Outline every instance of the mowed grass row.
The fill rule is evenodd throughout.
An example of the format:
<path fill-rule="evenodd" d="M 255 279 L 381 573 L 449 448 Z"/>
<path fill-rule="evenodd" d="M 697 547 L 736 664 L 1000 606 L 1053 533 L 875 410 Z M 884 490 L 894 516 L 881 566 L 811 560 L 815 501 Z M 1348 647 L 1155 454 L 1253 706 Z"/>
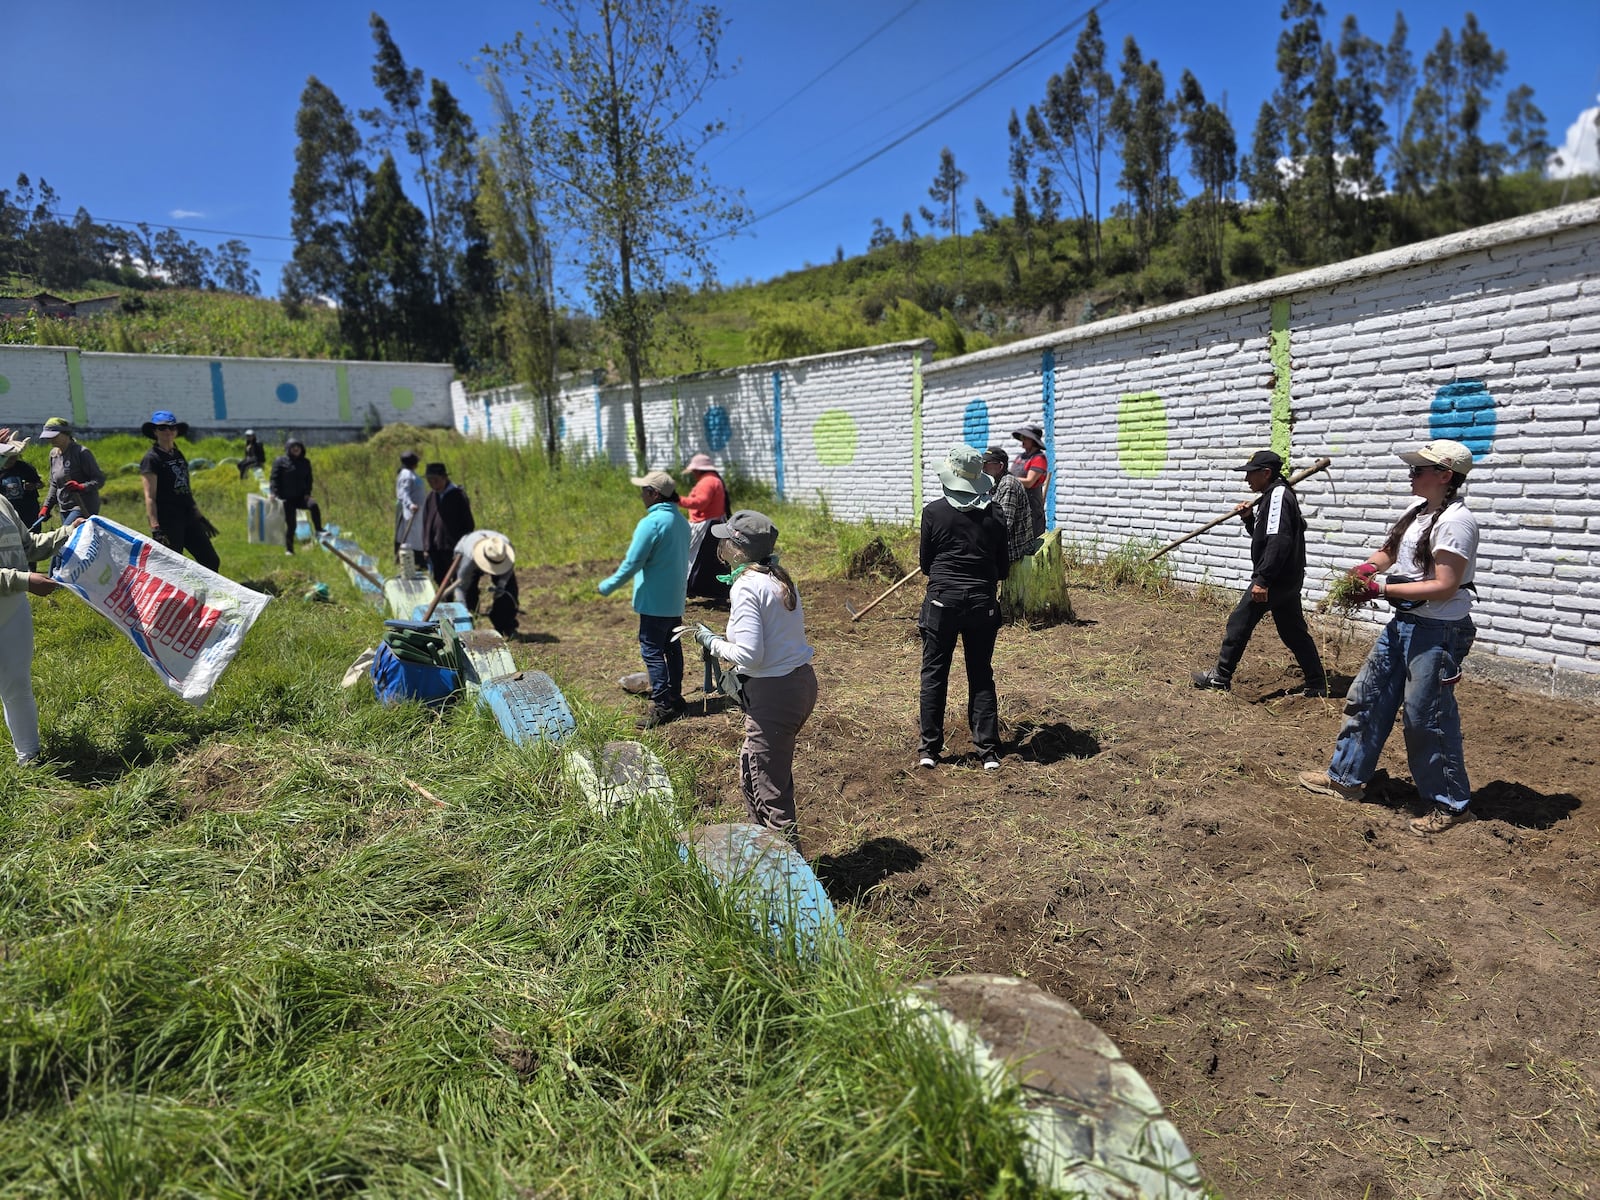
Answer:
<path fill-rule="evenodd" d="M 566 787 L 552 748 L 513 748 L 480 710 L 377 706 L 366 686 L 341 691 L 338 676 L 381 627 L 324 554 L 244 545 L 242 487 L 232 466 L 198 474 L 201 501 L 225 532 L 219 546 L 227 574 L 278 591 L 208 704 L 196 709 L 169 694 L 112 626 L 64 594 L 36 604 L 36 677 L 50 769 L 26 773 L 0 765 L 0 1194 L 27 1196 L 945 1196 L 1029 1194 L 1013 1092 L 996 1092 L 893 1000 L 925 964 L 880 945 L 803 961 L 775 953 L 678 852 L 674 834 L 695 818 L 690 803 L 599 818 Z M 450 461 L 486 523 L 511 534 L 525 563 L 618 556 L 640 508 L 621 471 L 578 466 L 555 475 L 508 450 L 445 441 L 418 448 Z M 329 518 L 386 554 L 393 445 L 312 449 Z M 622 713 L 569 689 L 583 745 L 633 734 Z M 107 514 L 138 526 L 137 477 L 115 476 Z M 299 595 L 317 575 L 334 585 L 334 604 L 307 604 Z M 95 448 L 112 472 L 121 460 L 116 443 Z M 671 762 L 684 798 L 692 764 Z"/>

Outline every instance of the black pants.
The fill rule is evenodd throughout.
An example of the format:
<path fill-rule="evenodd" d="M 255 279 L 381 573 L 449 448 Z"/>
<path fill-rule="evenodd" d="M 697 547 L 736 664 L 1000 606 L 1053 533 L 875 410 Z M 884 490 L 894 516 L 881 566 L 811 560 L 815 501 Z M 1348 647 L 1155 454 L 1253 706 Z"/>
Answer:
<path fill-rule="evenodd" d="M 217 571 L 220 567 L 220 558 L 202 524 L 200 514 L 196 511 L 184 516 L 170 517 L 160 516 L 160 527 L 170 547 L 180 553 L 187 551 L 196 562 L 210 570 Z"/>
<path fill-rule="evenodd" d="M 321 536 L 323 529 L 320 507 L 314 502 L 308 503 L 302 498 L 282 499 L 286 532 L 285 537 L 286 550 L 292 554 L 294 550 L 298 510 L 304 509 L 308 512 L 317 535 Z"/>
<path fill-rule="evenodd" d="M 457 594 L 469 613 L 477 614 L 481 581 L 487 576 L 492 592 L 489 617 L 492 627 L 503 636 L 508 637 L 517 632 L 519 592 L 514 570 L 498 575 L 486 575 L 468 555 L 459 569 L 455 586 Z"/>
<path fill-rule="evenodd" d="M 968 721 L 974 746 L 980 755 L 999 754 L 1000 744 L 997 699 L 992 658 L 1001 619 L 998 603 L 991 588 L 977 591 L 927 593 L 917 625 L 923 641 L 920 699 L 920 753 L 937 755 L 944 749 L 944 718 L 950 669 L 958 636 L 962 643 L 968 683 Z"/>
<path fill-rule="evenodd" d="M 1270 612 L 1280 638 L 1297 660 L 1307 685 L 1315 687 L 1325 686 L 1325 674 L 1315 642 L 1307 626 L 1301 602 L 1301 578 L 1270 585 L 1267 602 L 1263 603 L 1252 601 L 1250 588 L 1246 589 L 1228 619 L 1215 673 L 1222 682 L 1230 681 L 1259 622 Z"/>
<path fill-rule="evenodd" d="M 427 565 L 432 579 L 436 586 L 442 586 L 454 559 L 453 547 L 440 550 L 428 550 L 427 555 Z"/>

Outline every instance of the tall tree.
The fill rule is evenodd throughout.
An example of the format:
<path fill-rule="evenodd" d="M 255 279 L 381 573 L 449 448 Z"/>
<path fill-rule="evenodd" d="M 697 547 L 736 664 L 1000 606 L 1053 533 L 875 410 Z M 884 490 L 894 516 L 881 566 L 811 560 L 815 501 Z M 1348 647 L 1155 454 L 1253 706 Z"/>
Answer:
<path fill-rule="evenodd" d="M 1189 151 L 1191 172 L 1201 184 L 1201 193 L 1195 203 L 1193 215 L 1203 233 L 1201 241 L 1205 254 L 1207 288 L 1219 288 L 1223 283 L 1222 249 L 1225 221 L 1226 188 L 1237 176 L 1237 144 L 1231 121 L 1218 105 L 1207 101 L 1200 83 L 1190 71 L 1185 70 L 1179 84 L 1178 103 L 1184 130 L 1184 141 Z"/>
<path fill-rule="evenodd" d="M 940 208 L 938 215 L 938 224 L 952 235 L 956 242 L 958 261 L 958 277 L 964 282 L 959 200 L 960 189 L 967 182 L 968 176 L 957 167 L 951 149 L 947 146 L 941 149 L 939 168 L 928 190 L 928 195 Z"/>
<path fill-rule="evenodd" d="M 429 123 L 436 152 L 436 229 L 444 257 L 444 276 L 447 284 L 450 349 L 461 351 L 469 362 L 480 361 L 493 353 L 495 312 L 499 300 L 497 277 L 477 199 L 479 185 L 477 136 L 471 118 L 462 110 L 447 85 L 437 79 L 430 81 Z"/>
<path fill-rule="evenodd" d="M 697 152 L 723 128 L 719 120 L 693 125 L 692 113 L 721 72 L 717 52 L 724 19 L 717 9 L 682 0 L 549 0 L 545 8 L 556 24 L 542 39 L 518 36 L 490 56 L 501 69 L 520 71 L 533 108 L 528 134 L 552 214 L 580 247 L 589 293 L 623 357 L 631 390 L 636 464 L 646 470 L 649 450 L 642 405 L 641 377 L 656 341 L 669 283 L 677 278 L 713 276 L 707 241 L 739 223 L 744 209 L 713 183 Z"/>
<path fill-rule="evenodd" d="M 1345 236 L 1344 254 L 1362 254 L 1372 250 L 1376 237 L 1372 219 L 1375 201 L 1385 191 L 1378 156 L 1387 139 L 1383 100 L 1384 48 L 1361 33 L 1355 16 L 1348 15 L 1341 29 L 1338 53 L 1344 68 L 1338 84 L 1338 116 L 1337 141 L 1343 156 L 1339 171 L 1342 197 L 1340 226 Z"/>
<path fill-rule="evenodd" d="M 1391 147 L 1391 173 L 1398 191 L 1406 190 L 1399 182 L 1407 152 L 1405 134 L 1409 120 L 1409 109 L 1417 78 L 1413 56 L 1407 44 L 1408 28 L 1402 12 L 1397 11 L 1390 38 L 1384 49 L 1382 95 L 1385 103 L 1393 107 L 1394 115 L 1390 131 L 1397 140 Z"/>
<path fill-rule="evenodd" d="M 1509 153 L 1508 160 L 1514 171 L 1540 171 L 1552 150 L 1549 141 L 1545 115 L 1533 101 L 1534 90 L 1528 85 L 1523 83 L 1507 94 L 1502 122 Z"/>
<path fill-rule="evenodd" d="M 1033 215 L 1029 205 L 1029 178 L 1031 171 L 1032 142 L 1024 134 L 1017 112 L 1012 109 L 1008 126 L 1008 168 L 1014 233 L 1023 240 L 1027 265 L 1031 269 L 1034 263 Z"/>
<path fill-rule="evenodd" d="M 1166 97 L 1164 78 L 1156 60 L 1145 61 L 1132 35 L 1125 39 L 1121 68 L 1122 78 L 1112 106 L 1111 121 L 1121 141 L 1123 168 L 1119 182 L 1129 197 L 1134 213 L 1135 236 L 1141 263 L 1148 264 L 1153 247 L 1165 239 L 1173 218 L 1178 191 L 1171 174 L 1171 152 L 1178 138 L 1173 125 L 1174 108 Z"/>
<path fill-rule="evenodd" d="M 1298 163 L 1307 152 L 1306 115 L 1311 105 L 1316 77 L 1322 58 L 1323 42 L 1320 23 L 1326 12 L 1319 0 L 1285 0 L 1279 15 L 1287 27 L 1280 33 L 1276 51 L 1276 64 L 1280 79 L 1273 100 L 1288 156 Z"/>
<path fill-rule="evenodd" d="M 1468 12 L 1456 43 L 1459 102 L 1455 118 L 1456 134 L 1449 169 L 1458 196 L 1458 215 L 1470 225 L 1492 218 L 1490 197 L 1505 157 L 1504 146 L 1484 139 L 1483 122 L 1489 107 L 1489 94 L 1498 87 L 1506 69 L 1506 53 L 1494 47 L 1473 13 Z"/>
<path fill-rule="evenodd" d="M 365 197 L 362 228 L 366 251 L 364 291 L 372 298 L 372 338 L 383 357 L 393 359 L 417 358 L 431 350 L 429 325 L 435 308 L 426 262 L 428 244 L 426 222 L 421 210 L 407 197 L 392 154 L 385 152 Z"/>

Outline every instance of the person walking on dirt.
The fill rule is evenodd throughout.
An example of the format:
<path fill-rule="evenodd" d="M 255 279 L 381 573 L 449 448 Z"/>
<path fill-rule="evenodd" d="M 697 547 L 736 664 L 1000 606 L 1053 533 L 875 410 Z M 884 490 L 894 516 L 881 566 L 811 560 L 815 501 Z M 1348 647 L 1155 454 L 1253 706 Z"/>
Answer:
<path fill-rule="evenodd" d="M 1031 508 L 1022 482 L 1008 472 L 1009 456 L 1002 448 L 991 446 L 984 452 L 982 462 L 984 473 L 993 480 L 992 506 L 1007 526 L 1008 560 L 1013 564 L 1029 554 L 1036 546 L 1038 538 L 1033 532 Z"/>
<path fill-rule="evenodd" d="M 689 538 L 688 522 L 676 505 L 676 484 L 667 472 L 658 470 L 632 479 L 647 510 L 637 525 L 623 561 L 611 575 L 597 583 L 600 595 L 610 595 L 632 578 L 632 607 L 639 616 L 639 642 L 643 661 L 650 683 L 650 706 L 637 723 L 639 728 L 652 728 L 680 717 L 686 706 L 682 695 L 683 657 L 681 644 L 673 637 L 682 622 L 686 596 Z"/>
<path fill-rule="evenodd" d="M 252 429 L 247 429 L 244 434 L 245 442 L 241 458 L 238 465 L 239 477 L 241 482 L 252 469 L 264 468 L 266 460 L 265 448 L 257 438 L 256 432 Z"/>
<path fill-rule="evenodd" d="M 754 510 L 741 510 L 711 528 L 716 554 L 731 569 L 730 611 L 726 634 L 720 637 L 702 623 L 693 629 L 694 640 L 736 673 L 741 706 L 744 712 L 745 738 L 740 757 L 740 785 L 749 819 L 784 836 L 799 850 L 793 762 L 798 733 L 815 708 L 819 686 L 812 666 L 813 650 L 806 640 L 803 611 L 795 583 L 776 555 L 778 531 L 768 517 Z"/>
<path fill-rule="evenodd" d="M 87 517 L 100 512 L 100 491 L 107 480 L 91 451 L 74 439 L 71 425 L 65 418 L 53 417 L 46 420 L 38 441 L 51 445 L 49 469 L 49 487 L 41 510 L 59 509 L 63 525 L 79 517 Z"/>
<path fill-rule="evenodd" d="M 677 504 L 687 510 L 690 533 L 689 564 L 686 595 L 721 602 L 729 600 L 729 586 L 720 580 L 717 539 L 708 535 L 713 523 L 726 520 L 729 513 L 727 490 L 713 461 L 706 453 L 696 453 L 683 471 L 692 483 L 688 495 L 677 497 Z"/>
<path fill-rule="evenodd" d="M 1041 537 L 1046 530 L 1045 505 L 1045 487 L 1049 471 L 1048 460 L 1043 447 L 1044 434 L 1041 424 L 1026 424 L 1013 431 L 1011 435 L 1022 443 L 1023 449 L 1009 469 L 1021 482 L 1028 496 L 1033 525 L 1032 536 Z"/>
<path fill-rule="evenodd" d="M 177 437 L 189 437 L 189 427 L 168 410 L 156 410 L 141 427 L 142 434 L 154 443 L 139 464 L 147 517 L 153 539 L 178 553 L 188 552 L 201 566 L 216 572 L 220 567 L 220 558 L 211 541 L 218 531 L 200 511 L 193 496 L 187 459 L 176 445 Z"/>
<path fill-rule="evenodd" d="M 436 586 L 442 586 L 454 558 L 454 549 L 458 542 L 475 528 L 471 507 L 465 490 L 450 480 L 445 464 L 435 461 L 425 467 L 424 480 L 429 490 L 424 500 L 421 517 L 423 541 L 426 550 L 430 572 Z"/>
<path fill-rule="evenodd" d="M 1301 598 L 1306 568 L 1305 523 L 1294 492 L 1283 474 L 1283 459 L 1272 450 L 1257 451 L 1239 470 L 1244 472 L 1246 485 L 1261 496 L 1258 515 L 1251 502 L 1241 502 L 1235 509 L 1251 538 L 1252 578 L 1228 620 L 1215 668 L 1192 674 L 1194 687 L 1226 692 L 1258 622 L 1270 611 L 1281 640 L 1294 656 L 1304 676 L 1303 696 L 1320 697 L 1327 695 L 1326 677 L 1316 644 L 1306 624 Z"/>
<path fill-rule="evenodd" d="M 477 613 L 481 582 L 486 576 L 490 583 L 492 594 L 489 618 L 494 629 L 507 639 L 516 633 L 518 622 L 519 592 L 514 570 L 515 554 L 510 542 L 504 535 L 492 530 L 474 530 L 456 542 L 453 553 L 460 561 L 455 587 L 456 598 L 472 615 Z"/>
<path fill-rule="evenodd" d="M 1410 831 L 1425 838 L 1469 819 L 1470 786 L 1465 766 L 1455 688 L 1476 633 L 1471 616 L 1479 532 L 1476 520 L 1459 494 L 1475 461 L 1469 448 L 1453 440 L 1437 440 L 1399 456 L 1408 465 L 1414 502 L 1392 528 L 1382 546 L 1351 572 L 1366 584 L 1366 600 L 1385 599 L 1397 610 L 1363 663 L 1346 697 L 1344 721 L 1327 771 L 1299 773 L 1298 782 L 1312 792 L 1360 802 L 1398 713 L 1402 714 L 1408 764 L 1427 811 L 1409 822 Z"/>
<path fill-rule="evenodd" d="M 308 512 L 317 538 L 322 539 L 323 527 L 320 507 L 313 498 L 313 470 L 303 442 L 296 437 L 286 441 L 285 453 L 274 461 L 269 480 L 270 495 L 282 503 L 284 512 L 286 555 L 293 555 L 296 537 L 297 512 L 303 509 Z"/>
<path fill-rule="evenodd" d="M 988 503 L 993 480 L 983 471 L 979 452 L 968 445 L 954 446 L 939 471 L 944 496 L 927 504 L 921 515 L 920 565 L 929 582 L 917 625 L 923 643 L 919 721 L 920 733 L 919 766 L 935 768 L 944 749 L 944 717 L 950 670 L 958 637 L 962 641 L 968 684 L 968 721 L 973 743 L 986 771 L 1000 766 L 1000 743 L 997 698 L 991 660 L 1001 620 L 997 589 L 1009 570 L 1007 527 Z"/>
<path fill-rule="evenodd" d="M 18 764 L 27 767 L 39 766 L 41 747 L 37 705 L 32 685 L 31 670 L 34 648 L 34 630 L 29 595 L 47 596 L 59 586 L 48 575 L 31 570 L 31 563 L 49 557 L 66 542 L 83 518 L 75 517 L 50 533 L 33 533 L 30 528 L 31 508 L 20 513 L 7 498 L 0 496 L 0 648 L 0 704 Z M 27 438 L 13 441 L 10 428 L 0 428 L 0 470 L 18 458 L 27 444 Z"/>
<path fill-rule="evenodd" d="M 395 554 L 397 562 L 402 562 L 402 553 L 410 558 L 415 570 L 422 571 L 427 567 L 421 512 L 428 490 L 427 483 L 415 472 L 420 460 L 418 452 L 411 450 L 400 455 L 400 466 L 395 483 Z"/>

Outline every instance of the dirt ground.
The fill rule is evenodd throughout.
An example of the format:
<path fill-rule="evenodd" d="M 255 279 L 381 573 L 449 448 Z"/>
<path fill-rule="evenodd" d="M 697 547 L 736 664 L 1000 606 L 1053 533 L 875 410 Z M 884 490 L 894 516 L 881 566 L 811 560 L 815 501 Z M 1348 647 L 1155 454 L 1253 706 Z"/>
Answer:
<path fill-rule="evenodd" d="M 1040 631 L 1004 629 L 995 656 L 1008 753 L 999 773 L 981 772 L 966 737 L 960 657 L 953 673 L 945 766 L 915 769 L 919 586 L 914 582 L 855 625 L 844 610 L 882 590 L 876 582 L 801 581 L 822 696 L 796 756 L 804 850 L 841 910 L 872 934 L 928 950 L 942 972 L 989 971 L 1024 976 L 1070 1001 L 1114 1039 L 1166 1104 L 1216 1190 L 1226 1197 L 1600 1197 L 1600 782 L 1600 711 L 1470 680 L 1459 691 L 1476 821 L 1423 841 L 1405 827 L 1416 798 L 1397 729 L 1364 804 L 1325 799 L 1293 786 L 1295 771 L 1326 766 L 1340 721 L 1341 702 L 1287 696 L 1299 678 L 1268 622 L 1259 630 L 1230 696 L 1193 690 L 1187 675 L 1214 657 L 1226 610 L 1186 597 L 1158 600 L 1133 591 L 1074 591 L 1078 622 Z M 616 687 L 620 675 L 639 670 L 635 619 L 624 600 L 599 606 L 586 599 L 612 564 L 522 572 L 525 640 L 516 657 L 624 707 L 643 707 Z M 698 785 L 707 820 L 737 818 L 738 711 L 693 715 L 659 732 L 705 764 Z M 1359 646 L 1328 660 L 1340 696 L 1359 663 Z M 692 645 L 685 694 L 697 701 L 700 674 Z M 721 613 L 691 610 L 720 629 Z"/>

